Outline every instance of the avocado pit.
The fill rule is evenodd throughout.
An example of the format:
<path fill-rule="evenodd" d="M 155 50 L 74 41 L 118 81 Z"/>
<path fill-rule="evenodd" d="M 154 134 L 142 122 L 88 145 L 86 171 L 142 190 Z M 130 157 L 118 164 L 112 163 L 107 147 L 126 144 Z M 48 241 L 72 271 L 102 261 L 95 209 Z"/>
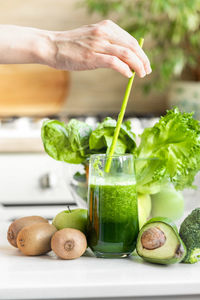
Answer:
<path fill-rule="evenodd" d="M 165 244 L 166 240 L 166 236 L 165 236 L 164 232 L 157 227 L 152 227 L 143 232 L 143 233 L 141 237 L 141 243 L 143 247 L 144 248 L 148 250 L 153 250 L 161 247 Z"/>

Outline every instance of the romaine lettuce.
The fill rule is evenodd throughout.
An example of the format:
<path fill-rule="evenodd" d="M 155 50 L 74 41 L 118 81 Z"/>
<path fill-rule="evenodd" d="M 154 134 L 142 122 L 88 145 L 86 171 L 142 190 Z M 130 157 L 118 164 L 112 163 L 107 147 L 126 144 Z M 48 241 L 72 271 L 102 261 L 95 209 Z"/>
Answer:
<path fill-rule="evenodd" d="M 159 191 L 154 189 L 168 180 L 172 182 L 176 189 L 182 190 L 187 187 L 192 187 L 195 176 L 200 169 L 200 126 L 199 121 L 195 120 L 192 113 L 180 113 L 177 107 L 168 111 L 165 116 L 160 118 L 159 122 L 155 124 L 152 128 L 146 128 L 141 135 L 141 143 L 136 151 L 139 161 L 136 169 L 138 176 L 138 190 L 151 194 Z M 156 165 L 152 159 L 156 159 Z"/>

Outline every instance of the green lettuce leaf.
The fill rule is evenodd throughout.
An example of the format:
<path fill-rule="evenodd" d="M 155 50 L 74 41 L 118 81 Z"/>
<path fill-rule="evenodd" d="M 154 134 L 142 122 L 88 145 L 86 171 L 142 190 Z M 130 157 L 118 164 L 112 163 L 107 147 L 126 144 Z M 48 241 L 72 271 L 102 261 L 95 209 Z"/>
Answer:
<path fill-rule="evenodd" d="M 136 163 L 136 172 L 138 179 L 138 191 L 152 193 L 158 192 L 159 184 L 161 187 L 163 183 L 170 180 L 174 185 L 176 189 L 182 190 L 187 187 L 193 187 L 194 177 L 200 169 L 200 126 L 199 121 L 195 120 L 192 113 L 183 113 L 179 112 L 178 108 L 175 108 L 167 112 L 167 114 L 163 117 L 151 128 L 146 128 L 141 135 L 141 142 L 137 150 L 138 163 Z M 156 159 L 156 164 L 153 159 Z"/>
<path fill-rule="evenodd" d="M 96 153 L 108 153 L 111 145 L 116 125 L 116 120 L 113 119 L 109 117 L 108 117 L 104 119 L 102 123 L 98 124 L 97 128 L 94 130 L 90 136 L 89 143 L 89 145 L 91 152 Z M 133 132 L 131 132 L 131 129 L 130 122 L 127 121 L 121 125 L 121 127 L 115 150 L 115 154 L 133 153 L 134 150 L 136 146 L 135 140 L 135 136 Z"/>
<path fill-rule="evenodd" d="M 91 127 L 85 123 L 74 119 L 72 119 L 67 125 L 63 122 L 55 120 L 50 120 L 44 121 L 42 126 L 41 135 L 44 147 L 46 152 L 53 158 L 60 161 L 64 161 L 69 163 L 78 164 L 84 162 L 87 157 L 89 148 L 89 137 L 92 131 Z"/>

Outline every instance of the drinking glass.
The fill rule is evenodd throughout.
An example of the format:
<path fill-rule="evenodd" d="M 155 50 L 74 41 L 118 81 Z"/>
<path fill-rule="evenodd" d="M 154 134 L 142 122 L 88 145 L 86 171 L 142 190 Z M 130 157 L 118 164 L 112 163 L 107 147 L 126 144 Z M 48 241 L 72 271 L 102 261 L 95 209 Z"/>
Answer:
<path fill-rule="evenodd" d="M 94 253 L 96 257 L 112 258 L 113 257 L 127 257 L 132 253 L 136 245 L 136 241 L 139 229 L 138 222 L 138 213 L 135 172 L 134 167 L 134 158 L 132 154 L 118 155 L 112 156 L 111 166 L 109 172 L 105 172 L 105 168 L 108 157 L 106 154 L 91 155 L 89 166 L 88 204 L 88 244 Z"/>

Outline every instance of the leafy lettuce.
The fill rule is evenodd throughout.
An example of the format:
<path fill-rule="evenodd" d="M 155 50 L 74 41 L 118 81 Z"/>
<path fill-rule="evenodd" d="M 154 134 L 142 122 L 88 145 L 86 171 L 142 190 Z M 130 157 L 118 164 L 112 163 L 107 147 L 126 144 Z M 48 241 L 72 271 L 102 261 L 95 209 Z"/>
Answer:
<path fill-rule="evenodd" d="M 159 122 L 155 124 L 152 128 L 147 128 L 142 132 L 140 144 L 136 151 L 137 157 L 136 168 L 138 191 L 139 191 L 151 194 L 155 193 L 159 191 L 159 186 L 162 186 L 164 182 L 171 181 L 176 189 L 182 190 L 187 187 L 192 187 L 195 176 L 200 169 L 200 126 L 199 121 L 195 120 L 192 113 L 180 113 L 177 107 L 173 109 L 168 111 L 165 116 L 160 118 Z"/>
<path fill-rule="evenodd" d="M 45 151 L 53 158 L 60 161 L 64 161 L 70 163 L 77 164 L 84 163 L 89 156 L 94 153 L 106 153 L 111 145 L 116 124 L 115 120 L 111 118 L 106 118 L 97 127 L 93 132 L 91 127 L 85 123 L 74 119 L 70 120 L 69 124 L 55 120 L 50 120 L 44 121 L 41 132 L 41 135 Z M 117 154 L 132 153 L 134 150 L 136 145 L 135 142 L 135 135 L 131 131 L 130 122 L 125 122 L 121 127 L 115 153 Z"/>
<path fill-rule="evenodd" d="M 44 121 L 41 132 L 42 141 L 46 152 L 53 158 L 60 161 L 64 161 L 69 163 L 78 164 L 83 162 L 86 158 L 89 148 L 89 138 L 92 131 L 91 127 L 85 123 L 74 119 L 72 119 L 67 125 L 63 122 L 55 120 L 50 120 Z"/>
<path fill-rule="evenodd" d="M 91 134 L 89 141 L 89 146 L 91 151 L 95 153 L 108 153 L 111 145 L 116 125 L 116 120 L 113 119 L 109 117 L 107 117 L 97 127 Z M 122 124 L 120 130 L 119 136 L 116 144 L 115 153 L 116 154 L 133 153 L 134 150 L 136 146 L 135 139 L 135 134 L 131 131 L 131 127 L 130 122 L 127 121 Z"/>
<path fill-rule="evenodd" d="M 145 129 L 142 134 L 140 144 L 136 149 L 135 136 L 131 129 L 130 122 L 124 122 L 121 127 L 115 151 L 116 154 L 133 153 L 136 158 L 137 191 L 141 193 L 154 194 L 160 191 L 161 187 L 167 183 L 172 183 L 176 189 L 181 190 L 187 187 L 193 187 L 194 177 L 200 169 L 200 126 L 199 122 L 193 118 L 193 114 L 189 113 L 181 113 L 177 108 L 167 111 L 166 115 L 159 120 L 153 127 Z M 54 159 L 76 164 L 85 163 L 87 158 L 94 153 L 108 153 L 109 149 L 111 145 L 116 124 L 115 120 L 111 118 L 105 118 L 103 122 L 99 123 L 96 129 L 92 131 L 91 127 L 83 122 L 73 119 L 67 124 L 54 120 L 49 120 L 44 122 L 42 128 L 42 138 L 45 150 Z"/>

